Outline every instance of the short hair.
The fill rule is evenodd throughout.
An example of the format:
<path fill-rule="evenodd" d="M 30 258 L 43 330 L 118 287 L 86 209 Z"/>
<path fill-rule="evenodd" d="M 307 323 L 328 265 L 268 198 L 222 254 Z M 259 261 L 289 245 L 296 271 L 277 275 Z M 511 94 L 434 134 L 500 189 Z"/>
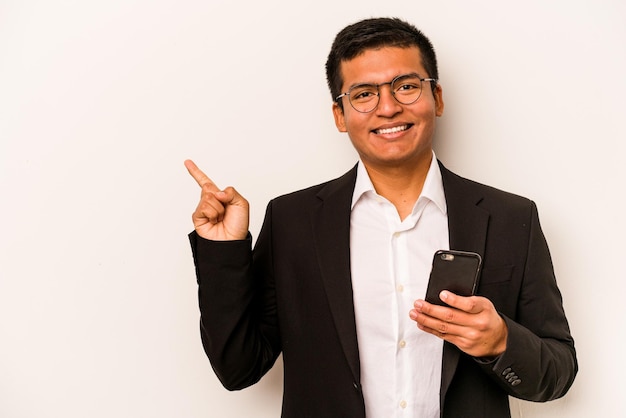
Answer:
<path fill-rule="evenodd" d="M 368 18 L 347 26 L 336 35 L 326 62 L 326 71 L 327 81 L 333 101 L 341 94 L 341 89 L 344 81 L 340 69 L 341 62 L 355 58 L 367 50 L 388 47 L 394 47 L 407 48 L 415 46 L 419 49 L 422 63 L 428 74 L 423 76 L 438 79 L 438 72 L 436 56 L 432 43 L 424 34 L 413 25 L 398 18 Z M 432 82 L 434 90 L 436 84 Z"/>

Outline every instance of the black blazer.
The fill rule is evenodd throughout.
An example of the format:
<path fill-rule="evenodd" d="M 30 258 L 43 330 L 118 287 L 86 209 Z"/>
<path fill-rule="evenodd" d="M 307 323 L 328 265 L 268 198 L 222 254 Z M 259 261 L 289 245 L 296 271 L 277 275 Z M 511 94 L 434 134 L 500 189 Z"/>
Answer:
<path fill-rule="evenodd" d="M 190 234 L 199 286 L 202 343 L 216 374 L 227 390 L 237 390 L 254 384 L 270 369 L 282 351 L 284 364 L 283 417 L 365 418 L 365 413 L 360 381 L 360 370 L 350 272 L 350 207 L 356 176 L 356 167 L 338 179 L 275 199 L 269 203 L 264 223 L 253 252 L 250 237 L 244 241 L 212 242 Z M 508 325 L 507 351 L 496 360 L 484 361 L 468 356 L 449 343 L 444 344 L 440 393 L 442 417 L 510 417 L 508 395 L 534 401 L 546 401 L 563 396 L 572 384 L 577 370 L 575 350 L 555 279 L 549 252 L 539 224 L 538 214 L 533 202 L 457 176 L 440 164 L 448 209 L 450 249 L 479 252 L 483 257 L 483 268 L 477 293 L 491 300 Z"/>

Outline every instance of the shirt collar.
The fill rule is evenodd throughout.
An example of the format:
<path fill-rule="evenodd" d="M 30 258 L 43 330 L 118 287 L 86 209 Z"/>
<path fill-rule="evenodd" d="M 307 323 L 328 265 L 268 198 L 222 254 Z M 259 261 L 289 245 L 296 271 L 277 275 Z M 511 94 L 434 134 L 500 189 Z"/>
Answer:
<path fill-rule="evenodd" d="M 421 194 L 417 201 L 424 198 L 433 202 L 439 209 L 442 213 L 447 214 L 447 208 L 440 168 L 433 150 L 431 162 L 422 190 Z M 367 192 L 377 195 L 363 162 L 359 160 L 357 171 L 357 176 L 352 199 L 351 210 L 362 197 Z"/>

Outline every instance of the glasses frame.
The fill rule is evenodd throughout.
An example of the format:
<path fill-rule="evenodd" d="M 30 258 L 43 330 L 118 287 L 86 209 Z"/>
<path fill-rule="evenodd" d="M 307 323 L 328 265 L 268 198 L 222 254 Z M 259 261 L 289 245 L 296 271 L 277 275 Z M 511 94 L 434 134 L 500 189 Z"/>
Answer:
<path fill-rule="evenodd" d="M 362 113 L 369 113 L 375 110 L 378 106 L 380 102 L 380 87 L 386 85 L 390 85 L 390 91 L 394 99 L 401 105 L 410 105 L 418 101 L 422 94 L 423 89 L 422 82 L 438 82 L 438 80 L 434 78 L 422 78 L 416 73 L 400 74 L 391 80 L 392 81 L 377 84 L 369 83 L 361 83 L 353 86 L 346 92 L 339 95 L 335 98 L 335 102 L 339 103 L 342 97 L 348 97 L 348 100 L 355 111 Z M 399 100 L 392 88 L 391 88 L 396 81 L 405 77 L 417 77 L 420 82 L 420 93 L 414 101 L 408 103 L 404 103 Z M 377 91 L 376 95 L 377 99 L 375 105 L 371 110 L 363 111 L 356 108 L 352 102 L 350 94 L 354 89 L 366 85 L 375 86 Z"/>

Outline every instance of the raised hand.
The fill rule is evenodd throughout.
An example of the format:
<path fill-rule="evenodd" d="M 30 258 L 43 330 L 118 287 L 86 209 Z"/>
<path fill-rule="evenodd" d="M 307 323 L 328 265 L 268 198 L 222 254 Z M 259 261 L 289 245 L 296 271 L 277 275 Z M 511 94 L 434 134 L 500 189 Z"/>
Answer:
<path fill-rule="evenodd" d="M 214 184 L 210 178 L 199 169 L 193 161 L 187 159 L 184 163 L 188 171 L 202 189 L 200 201 L 192 217 L 193 223 L 197 234 L 206 239 L 220 241 L 241 240 L 246 238 L 249 226 L 249 202 L 231 187 L 221 190 Z"/>

